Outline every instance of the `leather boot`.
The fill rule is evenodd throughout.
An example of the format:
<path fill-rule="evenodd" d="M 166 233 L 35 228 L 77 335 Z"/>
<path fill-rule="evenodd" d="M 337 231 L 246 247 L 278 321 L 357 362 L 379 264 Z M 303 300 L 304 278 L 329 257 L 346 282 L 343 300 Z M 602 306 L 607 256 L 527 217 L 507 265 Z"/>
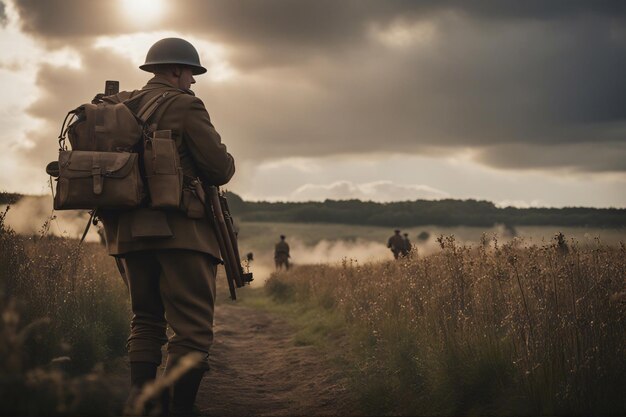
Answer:
<path fill-rule="evenodd" d="M 174 385 L 171 401 L 170 414 L 171 417 L 177 417 L 199 415 L 198 410 L 194 408 L 195 399 L 202 379 L 205 372 L 205 369 L 191 369 L 178 380 Z"/>
<path fill-rule="evenodd" d="M 158 364 L 147 362 L 130 362 L 131 378 L 131 390 L 127 400 L 125 409 L 128 415 L 134 410 L 135 402 L 141 393 L 146 384 L 155 380 L 157 372 Z M 169 407 L 169 390 L 164 390 L 158 398 L 148 401 L 140 412 L 139 416 L 160 416 L 164 417 L 168 415 Z"/>
<path fill-rule="evenodd" d="M 142 410 L 138 412 L 135 408 L 136 402 L 145 384 L 152 381 L 156 378 L 157 369 L 158 365 L 156 363 L 146 362 L 130 362 L 131 385 L 130 391 L 124 408 L 124 415 L 148 415 L 148 405 Z"/>
<path fill-rule="evenodd" d="M 153 381 L 156 377 L 157 370 L 158 364 L 150 362 L 130 362 L 131 382 L 131 387 L 136 387 L 140 389 L 148 382 Z"/>

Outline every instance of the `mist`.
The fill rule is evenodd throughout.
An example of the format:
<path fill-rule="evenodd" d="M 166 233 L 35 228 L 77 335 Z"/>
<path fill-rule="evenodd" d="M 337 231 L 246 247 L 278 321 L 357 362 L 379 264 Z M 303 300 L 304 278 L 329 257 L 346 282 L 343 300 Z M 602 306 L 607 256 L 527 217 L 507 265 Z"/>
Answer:
<path fill-rule="evenodd" d="M 24 196 L 19 201 L 14 204 L 10 205 L 5 221 L 7 225 L 17 233 L 25 235 L 41 234 L 44 230 L 46 234 L 63 237 L 80 239 L 89 220 L 89 213 L 86 211 L 70 210 L 66 211 L 53 211 L 52 196 Z M 84 240 L 91 242 L 98 242 L 100 239 L 97 231 L 97 227 L 92 226 Z M 7 204 L 1 207 L 2 212 L 6 211 Z"/>
<path fill-rule="evenodd" d="M 386 246 L 386 242 L 375 241 L 361 238 L 351 239 L 323 239 L 312 245 L 306 244 L 302 238 L 295 236 L 289 240 L 290 250 L 290 266 L 295 267 L 300 265 L 323 264 L 339 264 L 345 259 L 358 261 L 360 263 L 374 263 L 394 260 L 392 252 Z M 262 286 L 272 273 L 276 272 L 273 256 L 273 250 L 264 250 L 254 253 L 255 260 L 250 265 L 250 270 L 254 275 L 253 286 Z M 422 242 L 412 242 L 413 256 L 426 256 L 440 249 L 434 237 Z"/>

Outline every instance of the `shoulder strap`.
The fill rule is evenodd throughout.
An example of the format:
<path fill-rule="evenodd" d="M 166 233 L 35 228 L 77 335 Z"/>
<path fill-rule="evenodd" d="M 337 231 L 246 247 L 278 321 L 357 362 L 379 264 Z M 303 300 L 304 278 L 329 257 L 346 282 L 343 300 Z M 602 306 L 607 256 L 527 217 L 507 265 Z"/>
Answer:
<path fill-rule="evenodd" d="M 145 124 L 150 118 L 160 105 L 169 99 L 179 94 L 182 94 L 182 92 L 178 90 L 169 90 L 157 95 L 149 100 L 141 107 L 137 113 L 137 117 Z"/>

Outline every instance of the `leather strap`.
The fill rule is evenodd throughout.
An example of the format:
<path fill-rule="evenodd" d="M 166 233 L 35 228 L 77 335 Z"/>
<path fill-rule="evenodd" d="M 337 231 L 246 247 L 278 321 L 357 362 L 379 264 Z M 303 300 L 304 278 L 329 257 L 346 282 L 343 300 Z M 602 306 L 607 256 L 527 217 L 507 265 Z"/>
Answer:
<path fill-rule="evenodd" d="M 141 107 L 137 113 L 137 115 L 142 122 L 146 123 L 161 104 L 162 104 L 170 98 L 183 93 L 178 90 L 168 90 L 152 98 L 145 104 Z"/>

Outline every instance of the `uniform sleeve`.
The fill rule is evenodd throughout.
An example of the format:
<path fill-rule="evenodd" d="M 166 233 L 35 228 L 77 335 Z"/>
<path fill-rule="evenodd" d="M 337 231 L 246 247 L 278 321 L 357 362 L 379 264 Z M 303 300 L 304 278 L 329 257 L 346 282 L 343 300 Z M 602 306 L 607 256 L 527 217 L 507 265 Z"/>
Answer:
<path fill-rule="evenodd" d="M 194 98 L 186 113 L 185 118 L 183 135 L 185 141 L 203 182 L 213 185 L 222 185 L 227 183 L 235 173 L 234 159 L 227 151 L 226 146 L 221 142 L 221 138 L 211 122 L 209 115 L 202 101 L 198 98 Z"/>

